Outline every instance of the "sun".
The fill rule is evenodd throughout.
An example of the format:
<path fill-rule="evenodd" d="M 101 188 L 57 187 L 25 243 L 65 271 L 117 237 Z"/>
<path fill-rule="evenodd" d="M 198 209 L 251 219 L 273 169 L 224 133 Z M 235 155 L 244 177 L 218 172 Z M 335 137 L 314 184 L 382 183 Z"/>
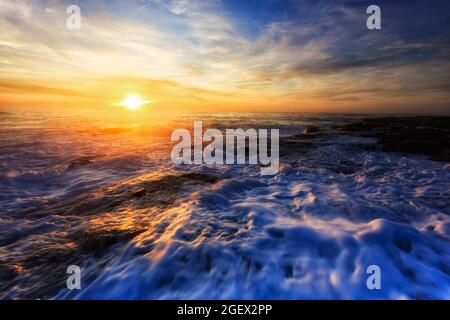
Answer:
<path fill-rule="evenodd" d="M 144 100 L 138 95 L 134 94 L 130 94 L 119 104 L 122 106 L 123 106 L 132 111 L 136 111 L 140 109 L 143 106 L 151 102 L 150 100 Z"/>

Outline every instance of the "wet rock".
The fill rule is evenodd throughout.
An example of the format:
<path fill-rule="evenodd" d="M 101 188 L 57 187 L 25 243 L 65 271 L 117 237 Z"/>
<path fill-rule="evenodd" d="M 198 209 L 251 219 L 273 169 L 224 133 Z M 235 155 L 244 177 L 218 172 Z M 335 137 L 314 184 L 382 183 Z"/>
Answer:
<path fill-rule="evenodd" d="M 19 274 L 18 269 L 13 266 L 7 263 L 3 262 L 1 263 L 0 264 L 0 282 L 6 281 L 10 281 L 18 276 Z"/>
<path fill-rule="evenodd" d="M 93 158 L 91 157 L 82 157 L 75 159 L 70 161 L 70 162 L 68 165 L 67 170 L 72 170 L 78 167 L 79 167 L 94 163 L 93 162 Z"/>
<path fill-rule="evenodd" d="M 387 118 L 371 118 L 362 120 L 358 122 L 345 125 L 341 127 L 341 131 L 352 132 L 357 132 L 364 135 L 377 138 L 377 143 L 382 146 L 383 151 L 426 155 L 431 160 L 450 162 L 450 117 L 389 117 Z"/>
<path fill-rule="evenodd" d="M 59 263 L 65 260 L 69 260 L 73 255 L 77 253 L 77 248 L 72 245 L 66 244 L 68 245 L 61 245 L 49 246 L 37 249 L 33 251 L 24 258 L 24 264 L 33 266 L 46 264 Z"/>
<path fill-rule="evenodd" d="M 145 195 L 146 194 L 146 190 L 144 189 L 140 189 L 136 191 L 133 195 L 134 198 L 139 198 Z"/>
<path fill-rule="evenodd" d="M 312 142 L 307 141 L 303 141 L 304 139 L 299 136 L 290 137 L 282 138 L 279 143 L 279 153 L 281 158 L 287 160 L 287 162 L 294 162 L 304 155 L 317 146 L 317 144 Z"/>
<path fill-rule="evenodd" d="M 220 177 L 214 175 L 201 173 L 187 173 L 176 175 L 156 176 L 152 175 L 146 176 L 141 176 L 134 179 L 126 180 L 109 187 L 99 190 L 82 194 L 67 200 L 55 204 L 45 209 L 32 212 L 29 217 L 37 218 L 53 214 L 74 215 L 92 215 L 109 212 L 115 212 L 125 208 L 132 209 L 158 208 L 163 209 L 173 205 L 180 195 L 184 186 L 191 185 L 198 185 L 215 183 L 220 180 Z"/>
<path fill-rule="evenodd" d="M 303 134 L 311 134 L 320 132 L 320 131 L 319 127 L 315 126 L 308 126 L 304 129 Z"/>
<path fill-rule="evenodd" d="M 32 299 L 44 299 L 51 298 L 57 292 L 65 287 L 67 278 L 67 267 L 73 264 L 80 265 L 80 258 L 78 254 L 78 248 L 72 243 L 67 243 L 56 245 L 48 245 L 34 250 L 24 255 L 19 262 L 21 266 L 20 277 L 16 278 L 20 281 L 19 286 L 28 288 L 19 294 L 19 298 Z"/>
<path fill-rule="evenodd" d="M 370 132 L 376 128 L 378 124 L 371 122 L 366 121 L 362 121 L 360 122 L 347 124 L 341 127 L 341 128 L 343 131 L 352 132 Z"/>
<path fill-rule="evenodd" d="M 102 226 L 93 226 L 89 228 L 80 230 L 76 233 L 74 238 L 82 252 L 88 252 L 98 256 L 102 254 L 111 246 L 120 242 L 129 240 L 146 230 L 144 227 L 133 226 L 125 228 L 121 227 L 104 225 Z"/>
<path fill-rule="evenodd" d="M 324 167 L 336 173 L 343 174 L 347 175 L 356 173 L 357 172 L 362 168 L 362 166 L 353 162 L 346 160 L 337 160 L 339 161 L 327 163 Z"/>

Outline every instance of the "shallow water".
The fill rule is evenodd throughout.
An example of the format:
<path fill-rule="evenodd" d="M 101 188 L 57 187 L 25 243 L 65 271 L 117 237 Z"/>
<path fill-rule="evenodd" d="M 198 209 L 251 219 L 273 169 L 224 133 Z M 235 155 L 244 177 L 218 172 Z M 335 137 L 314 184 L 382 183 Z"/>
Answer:
<path fill-rule="evenodd" d="M 193 120 L 204 120 L 204 127 L 227 128 L 279 128 L 283 137 L 298 134 L 307 125 L 316 125 L 327 131 L 335 125 L 358 119 L 356 115 L 272 114 L 190 114 L 164 115 L 124 114 L 120 116 L 101 113 L 74 112 L 58 113 L 0 113 L 0 298 L 113 299 L 379 299 L 450 299 L 450 164 L 426 160 L 420 156 L 406 156 L 378 151 L 371 138 L 336 133 L 313 144 L 306 152 L 298 153 L 293 149 L 283 156 L 280 173 L 274 177 L 261 177 L 259 168 L 254 166 L 174 166 L 170 159 L 170 133 L 175 128 L 192 128 Z M 65 290 L 66 269 L 71 263 L 82 266 L 82 291 Z M 376 264 L 382 271 L 382 290 L 368 290 L 366 267 Z"/>

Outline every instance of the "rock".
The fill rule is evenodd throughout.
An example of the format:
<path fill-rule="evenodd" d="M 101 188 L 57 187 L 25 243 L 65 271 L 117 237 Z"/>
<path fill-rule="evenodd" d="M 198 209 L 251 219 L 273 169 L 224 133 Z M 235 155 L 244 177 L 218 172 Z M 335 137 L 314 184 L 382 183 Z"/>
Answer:
<path fill-rule="evenodd" d="M 426 155 L 430 160 L 450 162 L 450 117 L 417 117 L 402 117 L 372 118 L 364 119 L 358 122 L 345 125 L 341 127 L 341 131 L 354 132 L 358 132 L 364 135 L 377 138 L 377 143 L 382 146 L 383 151 Z"/>
<path fill-rule="evenodd" d="M 93 163 L 93 157 L 89 157 L 85 156 L 87 157 L 80 157 L 70 161 L 70 162 L 68 165 L 67 170 L 72 170 L 78 167 L 87 165 Z"/>
<path fill-rule="evenodd" d="M 20 275 L 17 269 L 19 269 L 13 265 L 9 264 L 5 262 L 0 262 L 0 283 L 3 283 L 7 281 L 11 281 Z"/>
<path fill-rule="evenodd" d="M 144 189 L 140 189 L 136 191 L 133 195 L 134 198 L 138 198 L 142 197 L 146 194 L 146 190 Z"/>
<path fill-rule="evenodd" d="M 319 127 L 315 126 L 308 126 L 304 129 L 303 134 L 311 134 L 320 132 L 320 131 Z"/>
<path fill-rule="evenodd" d="M 174 175 L 160 175 L 156 176 L 153 174 L 140 176 L 132 179 L 122 181 L 112 186 L 90 192 L 85 193 L 70 199 L 59 202 L 42 210 L 34 211 L 30 216 L 37 218 L 54 214 L 75 215 L 82 215 L 86 216 L 109 212 L 115 212 L 119 211 L 123 208 L 132 209 L 157 208 L 164 209 L 174 204 L 181 194 L 183 186 L 190 185 L 210 184 L 219 181 L 220 177 L 211 174 L 199 173 L 186 173 Z"/>
<path fill-rule="evenodd" d="M 111 246 L 120 242 L 129 240 L 146 230 L 144 227 L 132 226 L 125 228 L 118 226 L 110 226 L 106 225 L 95 226 L 91 226 L 85 229 L 79 230 L 75 235 L 75 239 L 81 251 L 92 253 L 98 256 L 102 254 Z"/>
<path fill-rule="evenodd" d="M 17 262 L 21 266 L 20 276 L 15 279 L 20 281 L 20 287 L 24 286 L 28 289 L 25 291 L 20 291 L 20 298 L 25 299 L 36 299 L 34 298 L 46 299 L 50 298 L 60 290 L 65 287 L 65 283 L 67 279 L 67 266 L 73 264 L 80 265 L 80 257 L 78 254 L 78 249 L 74 243 L 62 243 L 60 244 L 47 244 L 39 248 L 33 250 L 22 255 Z"/>

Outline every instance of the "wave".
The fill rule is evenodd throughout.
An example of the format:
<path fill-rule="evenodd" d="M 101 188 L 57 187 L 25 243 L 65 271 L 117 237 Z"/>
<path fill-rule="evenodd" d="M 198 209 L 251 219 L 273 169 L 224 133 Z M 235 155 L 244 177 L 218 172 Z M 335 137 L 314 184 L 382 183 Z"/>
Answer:
<path fill-rule="evenodd" d="M 70 153 L 71 149 L 62 147 L 50 157 L 39 158 L 39 154 L 21 160 L 24 167 L 16 168 L 8 160 L 2 169 L 0 203 L 0 298 L 92 299 L 450 299 L 450 164 L 428 160 L 421 156 L 403 155 L 381 151 L 373 138 L 338 133 L 330 129 L 331 118 L 310 123 L 320 127 L 320 134 L 310 137 L 289 134 L 280 141 L 282 164 L 279 175 L 272 177 L 261 177 L 257 166 L 174 166 L 164 157 L 166 153 L 160 140 L 154 140 L 150 149 L 136 144 L 129 146 L 135 151 L 125 152 L 128 132 L 113 134 L 117 139 L 107 151 L 100 148 L 105 142 L 86 141 L 83 152 Z M 82 291 L 71 291 L 65 288 L 66 268 L 71 264 L 82 266 Z M 370 264 L 381 268 L 381 290 L 369 290 L 366 284 Z M 36 151 L 35 145 L 23 146 L 31 154 Z M 305 127 L 303 123 L 293 125 L 292 131 Z"/>

